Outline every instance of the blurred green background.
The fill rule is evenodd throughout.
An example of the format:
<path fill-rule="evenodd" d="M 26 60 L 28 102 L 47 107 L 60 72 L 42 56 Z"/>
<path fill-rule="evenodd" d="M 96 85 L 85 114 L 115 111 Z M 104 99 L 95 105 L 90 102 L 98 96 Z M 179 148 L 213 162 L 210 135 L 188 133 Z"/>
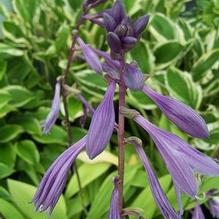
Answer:
<path fill-rule="evenodd" d="M 56 76 L 62 74 L 66 65 L 68 52 L 71 42 L 71 32 L 80 13 L 82 0 L 0 0 L 0 218 L 13 219 L 45 219 L 49 216 L 45 213 L 35 213 L 32 204 L 29 204 L 44 172 L 52 162 L 65 148 L 67 144 L 67 136 L 62 122 L 63 116 L 63 105 L 59 119 L 49 135 L 43 136 L 41 132 L 41 125 L 50 109 Z M 137 47 L 128 56 L 128 60 L 136 60 L 141 68 L 142 72 L 151 75 L 146 83 L 163 94 L 167 94 L 184 102 L 194 108 L 206 119 L 210 132 L 210 138 L 206 141 L 191 139 L 167 120 L 150 100 L 140 93 L 128 91 L 127 104 L 131 107 L 137 108 L 144 116 L 162 128 L 174 132 L 208 155 L 219 158 L 219 8 L 219 0 L 124 0 L 127 12 L 134 18 L 147 13 L 151 16 L 149 25 Z M 113 189 L 112 179 L 117 173 L 117 150 L 116 135 L 114 134 L 111 142 L 106 151 L 96 160 L 90 162 L 83 152 L 77 160 L 83 191 L 83 201 L 87 209 L 87 215 L 83 212 L 77 181 L 75 175 L 70 175 L 66 189 L 50 219 L 78 219 L 82 218 L 97 219 L 103 219 L 107 217 L 111 193 Z M 137 207 L 147 219 L 162 217 L 152 198 L 145 173 L 132 147 L 127 144 L 126 151 L 126 165 L 124 190 L 126 207 Z M 106 87 L 104 80 L 93 72 L 78 55 L 76 62 L 71 67 L 69 81 L 70 86 L 75 83 L 78 88 L 95 108 L 100 102 Z M 131 121 L 127 120 L 126 127 L 127 135 L 136 135 L 143 140 L 145 149 L 157 172 L 164 190 L 167 194 L 173 206 L 177 207 L 171 179 L 165 166 L 148 135 Z M 71 122 L 73 127 L 72 133 L 75 141 L 85 134 L 89 125 L 89 118 L 84 129 L 80 127 L 79 119 L 83 114 L 82 104 L 72 96 L 68 98 Z M 107 50 L 104 30 L 87 22 L 81 28 L 81 35 L 85 41 L 100 49 Z M 203 183 L 200 189 L 200 195 L 212 188 L 219 188 L 219 177 L 217 178 L 202 178 Z M 194 207 L 195 202 L 184 195 L 183 202 L 186 212 L 184 218 L 191 218 L 190 210 Z M 104 6 L 99 6 L 98 11 L 111 5 L 110 0 Z M 206 207 L 202 206 L 208 218 L 211 218 Z M 118 92 L 115 98 L 115 105 L 117 105 Z M 201 202 L 207 202 L 202 197 Z"/>

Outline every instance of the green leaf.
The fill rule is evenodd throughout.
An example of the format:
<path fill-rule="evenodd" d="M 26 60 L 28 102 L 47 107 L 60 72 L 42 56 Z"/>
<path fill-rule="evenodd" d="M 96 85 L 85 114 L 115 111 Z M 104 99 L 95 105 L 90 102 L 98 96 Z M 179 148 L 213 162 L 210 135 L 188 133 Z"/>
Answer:
<path fill-rule="evenodd" d="M 194 108 L 198 108 L 201 102 L 202 98 L 202 91 L 200 86 L 193 82 L 191 75 L 189 73 L 180 71 L 180 70 L 173 67 L 171 68 L 170 68 L 165 76 L 166 82 L 167 87 L 169 91 L 173 96 Z"/>
<path fill-rule="evenodd" d="M 111 165 L 112 164 L 106 163 L 98 163 L 94 164 L 85 164 L 81 165 L 81 166 L 78 171 L 79 171 L 80 178 L 81 180 L 81 184 L 82 188 L 83 188 L 96 179 L 108 170 Z M 67 186 L 66 192 L 65 194 L 67 198 L 69 198 L 71 197 L 79 191 L 79 189 L 76 176 L 74 175 L 69 182 Z"/>
<path fill-rule="evenodd" d="M 11 118 L 11 121 L 15 124 L 17 124 L 21 126 L 24 130 L 26 132 L 32 135 L 41 135 L 41 127 L 39 121 L 35 118 L 34 117 L 34 116 L 30 114 L 26 115 L 21 115 L 20 114 L 16 115 L 17 116 Z"/>
<path fill-rule="evenodd" d="M 17 14 L 24 20 L 25 24 L 32 23 L 37 7 L 39 3 L 39 1 L 35 0 L 13 0 L 13 6 Z"/>
<path fill-rule="evenodd" d="M 219 53 L 219 49 L 215 50 L 213 50 L 201 56 L 199 60 L 193 65 L 192 72 L 195 81 L 201 80 L 200 79 L 205 76 L 208 71 L 212 70 L 213 65 L 218 61 Z"/>
<path fill-rule="evenodd" d="M 3 163 L 0 163 L 0 179 L 7 177 L 13 173 L 14 171 L 14 169 L 10 167 Z"/>
<path fill-rule="evenodd" d="M 53 125 L 53 127 L 48 135 L 34 135 L 33 137 L 36 141 L 41 143 L 44 144 L 59 144 L 65 146 L 67 145 L 67 135 L 64 129 L 61 127 L 55 125 L 54 127 Z"/>
<path fill-rule="evenodd" d="M 134 107 L 137 107 L 139 109 L 146 109 L 148 110 L 156 108 L 155 104 L 154 104 L 150 98 L 146 96 L 143 92 L 138 92 L 128 91 L 128 95 L 127 102 Z"/>
<path fill-rule="evenodd" d="M 0 136 L 0 141 L 1 143 L 5 143 L 11 141 L 15 138 L 20 134 L 24 131 L 23 130 L 20 126 L 16 125 L 6 125 L 0 128 L 0 130 L 1 135 Z"/>
<path fill-rule="evenodd" d="M 131 205 L 132 207 L 136 207 L 144 209 L 144 214 L 145 218 L 150 219 L 152 218 L 157 208 L 157 206 L 153 198 L 150 188 L 149 184 L 136 198 Z M 171 183 L 171 177 L 168 175 L 161 177 L 159 180 L 165 194 L 168 191 Z"/>
<path fill-rule="evenodd" d="M 0 108 L 4 107 L 5 106 L 9 103 L 11 99 L 11 94 L 10 96 L 9 92 L 2 90 L 0 90 L 0 100 L 1 100 L 0 104 Z"/>
<path fill-rule="evenodd" d="M 109 209 L 110 201 L 111 194 L 113 190 L 113 179 L 116 175 L 116 172 L 114 172 L 107 176 L 107 177 L 102 184 L 94 200 L 93 201 L 87 217 L 87 219 L 98 218 L 102 218 L 101 216 Z"/>
<path fill-rule="evenodd" d="M 136 62 L 137 60 L 138 65 L 139 65 L 142 72 L 145 73 L 149 73 L 153 71 L 154 63 L 154 57 L 151 50 L 150 49 L 147 42 L 144 42 L 140 41 L 131 51 L 131 55 Z"/>
<path fill-rule="evenodd" d="M 57 37 L 55 43 L 56 51 L 59 52 L 66 46 L 66 40 L 67 42 L 69 35 L 70 37 L 70 29 L 68 25 L 64 23 L 59 29 L 57 35 Z"/>
<path fill-rule="evenodd" d="M 33 94 L 28 90 L 25 88 L 21 86 L 16 85 L 12 85 L 7 87 L 6 88 L 5 86 L 4 91 L 6 91 L 11 95 L 12 99 L 9 103 L 13 106 L 17 107 L 21 107 L 28 103 L 30 101 L 34 98 Z"/>
<path fill-rule="evenodd" d="M 36 191 L 36 188 L 31 185 L 18 181 L 10 179 L 6 182 L 8 182 L 9 192 L 11 193 L 13 200 L 17 207 L 25 216 L 25 217 L 33 219 L 47 219 L 48 217 L 48 213 L 41 213 L 34 211 L 34 206 L 29 203 L 32 199 Z M 64 201 L 63 197 L 61 197 L 58 202 L 50 218 L 53 219 L 67 219 L 65 202 Z"/>
<path fill-rule="evenodd" d="M 16 154 L 14 145 L 10 144 L 4 144 L 0 146 L 0 162 L 5 164 L 10 167 L 13 168 L 15 164 Z"/>
<path fill-rule="evenodd" d="M 179 43 L 176 41 L 168 41 L 168 42 L 160 44 L 155 48 L 154 54 L 156 58 L 156 62 L 158 65 L 161 64 L 167 64 L 171 62 L 176 60 L 179 56 L 181 53 L 183 49 L 183 46 Z"/>
<path fill-rule="evenodd" d="M 0 82 L 2 80 L 6 72 L 7 66 L 7 62 L 6 62 L 2 60 L 0 60 Z"/>
<path fill-rule="evenodd" d="M 1 43 L 0 44 L 0 54 L 7 54 L 13 56 L 20 56 L 24 55 L 24 51 L 21 50 L 13 47 L 13 46 L 7 44 Z"/>
<path fill-rule="evenodd" d="M 8 219 L 24 219 L 24 218 L 20 213 L 12 204 L 8 202 L 3 199 L 0 198 L 0 211 L 3 216 Z"/>
<path fill-rule="evenodd" d="M 69 113 L 70 121 L 74 121 L 75 119 L 79 118 L 83 115 L 82 104 L 80 101 L 71 96 L 68 99 L 68 109 Z M 61 112 L 64 116 L 65 113 L 64 106 L 62 103 L 61 108 Z"/>
<path fill-rule="evenodd" d="M 22 140 L 24 141 L 17 142 L 16 145 L 16 150 L 19 157 L 29 163 L 29 164 L 36 165 L 39 163 L 40 158 L 38 150 L 36 146 L 33 141 L 27 140 Z"/>
<path fill-rule="evenodd" d="M 176 39 L 176 34 L 174 26 L 172 22 L 169 18 L 162 14 L 157 14 L 153 16 L 151 21 L 149 25 L 149 29 L 152 34 L 157 40 L 159 42 L 168 40 L 172 40 Z"/>

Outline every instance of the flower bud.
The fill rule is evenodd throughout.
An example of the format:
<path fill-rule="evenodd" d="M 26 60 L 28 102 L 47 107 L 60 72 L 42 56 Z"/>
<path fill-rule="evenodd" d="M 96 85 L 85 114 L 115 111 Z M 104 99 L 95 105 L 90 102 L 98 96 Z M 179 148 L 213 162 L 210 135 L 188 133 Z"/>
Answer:
<path fill-rule="evenodd" d="M 90 45 L 85 44 L 82 39 L 78 37 L 77 40 L 83 53 L 85 59 L 88 64 L 92 69 L 98 73 L 102 73 L 102 66 L 100 61 L 98 57 L 94 51 L 88 46 Z"/>
<path fill-rule="evenodd" d="M 134 31 L 136 36 L 138 36 L 143 32 L 147 25 L 149 21 L 149 16 L 146 15 L 141 17 L 134 23 L 133 27 L 134 25 Z"/>
<path fill-rule="evenodd" d="M 55 94 L 53 100 L 51 109 L 43 125 L 43 133 L 46 134 L 50 131 L 52 127 L 55 123 L 59 115 L 59 114 L 61 99 L 60 94 L 61 96 L 61 83 L 58 79 L 55 88 Z"/>
<path fill-rule="evenodd" d="M 168 118 L 177 126 L 185 132 L 194 137 L 203 138 L 207 138 L 209 134 L 208 133 L 208 129 L 206 124 L 203 118 L 199 115 L 190 107 L 179 101 L 167 96 L 162 95 L 154 91 L 148 87 L 144 85 L 143 92 L 151 98 Z"/>
<path fill-rule="evenodd" d="M 106 30 L 110 32 L 114 30 L 116 26 L 116 22 L 112 16 L 106 13 L 105 12 L 103 16 L 104 20 L 104 25 L 106 29 Z"/>
<path fill-rule="evenodd" d="M 127 64 L 125 69 L 124 78 L 125 83 L 126 87 L 127 87 L 133 90 L 142 90 L 144 86 L 144 75 L 140 72 L 136 66 L 129 64 Z"/>
<path fill-rule="evenodd" d="M 107 39 L 109 46 L 114 53 L 120 53 L 121 49 L 121 42 L 119 38 L 115 33 L 111 32 L 109 32 L 107 36 Z"/>
<path fill-rule="evenodd" d="M 109 142 L 113 132 L 115 120 L 115 114 L 113 102 L 113 98 L 115 89 L 115 82 L 111 81 L 105 94 L 104 98 L 94 113 L 93 116 L 89 129 L 87 136 L 87 140 L 86 149 L 88 155 L 90 159 L 93 159 L 103 151 Z"/>

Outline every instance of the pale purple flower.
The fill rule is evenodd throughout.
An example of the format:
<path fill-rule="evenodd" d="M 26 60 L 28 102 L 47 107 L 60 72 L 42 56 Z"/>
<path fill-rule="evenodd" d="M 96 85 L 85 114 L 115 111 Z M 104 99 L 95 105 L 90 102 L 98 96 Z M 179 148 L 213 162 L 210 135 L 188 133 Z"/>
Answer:
<path fill-rule="evenodd" d="M 145 119 L 141 115 L 137 114 L 133 117 L 135 121 L 147 131 L 152 138 L 155 143 L 171 174 L 173 179 L 173 181 L 177 188 L 193 197 L 197 196 L 197 185 L 194 173 L 197 172 L 203 175 L 214 176 L 219 174 L 219 166 L 214 160 L 202 153 L 197 150 L 177 136 L 173 134 L 163 130 L 157 127 Z"/>
<path fill-rule="evenodd" d="M 128 143 L 130 143 L 134 144 L 136 148 L 136 152 L 137 152 L 143 164 L 147 174 L 150 187 L 154 198 L 161 212 L 165 219 L 180 219 L 181 217 L 181 215 L 177 214 L 171 205 L 162 188 L 158 180 L 156 175 L 150 165 L 148 158 L 143 149 L 141 145 L 142 144 L 138 144 L 137 141 L 132 141 Z"/>
<path fill-rule="evenodd" d="M 111 81 L 108 87 L 104 97 L 102 101 L 95 111 L 93 115 L 91 123 L 88 131 L 87 138 L 86 150 L 89 157 L 91 159 L 95 158 L 98 155 L 104 150 L 106 146 L 109 142 L 113 132 L 115 120 L 115 114 L 113 100 L 115 88 L 116 86 L 114 81 Z"/>
<path fill-rule="evenodd" d="M 130 88 L 132 90 L 136 90 L 134 91 L 141 90 L 142 90 L 144 86 L 144 75 L 140 72 L 135 64 L 126 64 L 124 76 L 124 80 L 126 87 Z"/>
<path fill-rule="evenodd" d="M 201 208 L 199 204 L 197 204 L 192 213 L 192 219 L 205 219 L 205 217 Z"/>
<path fill-rule="evenodd" d="M 144 85 L 143 92 L 151 98 L 157 105 L 162 111 L 174 124 L 187 133 L 194 137 L 203 138 L 207 138 L 209 134 L 207 126 L 203 118 L 199 115 L 190 107 L 179 101 L 167 96 L 162 95 L 154 91 L 150 88 Z"/>
<path fill-rule="evenodd" d="M 114 180 L 114 189 L 112 193 L 111 199 L 109 212 L 108 219 L 121 219 L 120 214 L 118 206 L 119 198 L 119 179 L 117 176 Z"/>
<path fill-rule="evenodd" d="M 219 218 L 219 203 L 215 198 L 211 198 L 208 202 L 208 204 L 209 210 L 213 217 L 215 218 Z"/>
<path fill-rule="evenodd" d="M 86 142 L 86 136 L 83 137 L 83 138 L 73 145 L 71 146 L 58 157 L 53 163 L 44 175 L 44 176 L 32 200 L 36 208 L 36 210 L 43 211 L 49 210 L 49 214 L 51 214 L 58 200 L 61 195 L 66 183 L 68 176 L 69 171 L 75 159 L 85 146 Z"/>
<path fill-rule="evenodd" d="M 89 45 L 85 44 L 83 40 L 79 37 L 78 36 L 77 40 L 83 53 L 85 59 L 88 64 L 92 69 L 98 73 L 102 73 L 102 68 L 101 63 L 98 57 L 95 52 L 91 49 Z"/>
<path fill-rule="evenodd" d="M 42 127 L 43 127 L 43 133 L 46 134 L 50 131 L 52 127 L 55 123 L 59 115 L 60 106 L 61 98 L 61 84 L 60 80 L 57 80 L 55 88 L 55 94 L 53 100 L 51 109 Z"/>

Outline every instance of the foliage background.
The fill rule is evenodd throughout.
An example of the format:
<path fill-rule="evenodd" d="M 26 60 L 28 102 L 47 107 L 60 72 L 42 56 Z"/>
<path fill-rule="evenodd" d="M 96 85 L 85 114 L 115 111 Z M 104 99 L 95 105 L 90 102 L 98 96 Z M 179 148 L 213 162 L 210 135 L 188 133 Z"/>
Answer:
<path fill-rule="evenodd" d="M 13 219 L 40 219 L 47 218 L 47 214 L 35 213 L 30 201 L 43 174 L 50 164 L 65 148 L 67 144 L 67 137 L 62 122 L 63 110 L 57 123 L 48 136 L 43 136 L 41 132 L 41 125 L 50 108 L 55 80 L 58 75 L 62 74 L 66 64 L 68 51 L 71 41 L 71 31 L 80 12 L 82 0 L 0 0 L 0 218 Z M 179 135 L 207 154 L 218 158 L 219 132 L 219 0 L 198 0 L 194 1 L 186 0 L 123 0 L 130 16 L 135 17 L 144 14 L 151 14 L 150 23 L 139 45 L 129 54 L 128 58 L 136 60 L 144 73 L 148 73 L 151 77 L 146 82 L 158 91 L 172 96 L 188 104 L 200 112 L 207 122 L 211 135 L 207 141 L 191 139 L 180 131 L 164 117 L 152 102 L 142 94 L 137 92 L 128 92 L 127 102 L 130 107 L 137 108 L 146 117 L 164 129 L 169 130 Z M 107 218 L 107 214 L 111 192 L 113 188 L 112 177 L 116 175 L 117 157 L 116 136 L 114 135 L 107 151 L 102 154 L 98 159 L 90 162 L 83 152 L 77 161 L 83 189 L 83 198 L 89 214 L 85 217 L 82 207 L 75 176 L 70 176 L 66 189 L 51 218 L 56 219 L 77 219 L 81 218 L 98 219 Z M 127 145 L 126 149 L 125 197 L 126 207 L 138 207 L 147 219 L 154 218 L 162 218 L 152 198 L 145 173 L 131 146 Z M 106 85 L 103 79 L 90 70 L 84 63 L 79 55 L 76 62 L 72 66 L 69 80 L 69 84 L 77 83 L 77 87 L 93 106 L 97 106 L 103 95 Z M 127 134 L 139 136 L 143 140 L 145 148 L 160 178 L 161 183 L 172 204 L 176 207 L 176 201 L 170 177 L 153 144 L 146 133 L 132 122 L 127 120 L 126 126 Z M 72 96 L 68 98 L 69 104 L 70 116 L 73 127 L 74 142 L 85 134 L 89 124 L 89 120 L 84 128 L 80 127 L 79 119 L 83 113 L 81 103 Z M 85 41 L 99 48 L 106 49 L 104 32 L 96 26 L 86 23 L 80 31 Z M 200 194 L 212 188 L 219 188 L 219 178 L 203 179 Z M 194 201 L 183 196 L 184 207 L 187 209 L 184 218 L 191 218 L 189 211 L 195 206 Z M 207 208 L 203 205 L 205 213 L 210 218 Z M 110 6 L 111 0 L 104 7 Z M 204 197 L 201 202 L 205 203 Z"/>

